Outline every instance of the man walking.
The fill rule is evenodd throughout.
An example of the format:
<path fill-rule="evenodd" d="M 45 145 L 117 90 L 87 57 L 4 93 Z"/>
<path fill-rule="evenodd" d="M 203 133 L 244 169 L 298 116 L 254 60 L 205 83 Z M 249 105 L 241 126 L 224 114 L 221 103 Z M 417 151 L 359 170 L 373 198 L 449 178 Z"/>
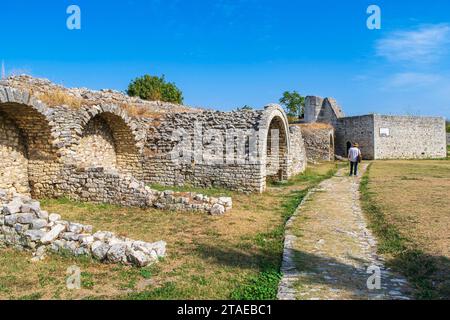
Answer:
<path fill-rule="evenodd" d="M 361 163 L 362 156 L 361 152 L 357 143 L 354 143 L 352 148 L 350 148 L 348 154 L 348 158 L 350 162 L 350 176 L 354 176 L 353 175 L 357 176 L 358 174 L 358 165 L 360 161 Z"/>

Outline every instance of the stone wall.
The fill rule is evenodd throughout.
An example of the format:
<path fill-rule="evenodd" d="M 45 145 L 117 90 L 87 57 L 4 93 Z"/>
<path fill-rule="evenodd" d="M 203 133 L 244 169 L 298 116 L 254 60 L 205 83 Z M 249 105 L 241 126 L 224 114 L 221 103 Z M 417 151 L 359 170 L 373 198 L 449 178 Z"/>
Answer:
<path fill-rule="evenodd" d="M 315 96 L 307 96 L 305 99 L 305 104 L 304 119 L 306 123 L 312 123 L 317 122 L 324 100 L 323 98 Z"/>
<path fill-rule="evenodd" d="M 363 158 L 364 159 L 374 159 L 375 154 L 374 151 L 374 115 L 367 115 L 365 116 L 361 116 L 341 118 L 338 121 L 335 128 L 335 144 L 336 154 L 343 157 L 348 157 L 348 151 L 353 143 L 359 143 Z"/>
<path fill-rule="evenodd" d="M 332 161 L 334 160 L 334 130 L 332 126 L 327 124 L 315 123 L 310 124 L 304 124 L 300 125 L 306 151 L 306 157 L 309 162 Z"/>
<path fill-rule="evenodd" d="M 296 136 L 295 151 L 291 153 L 291 136 L 286 115 L 279 105 L 269 105 L 263 110 L 235 112 L 214 112 L 210 111 L 156 114 L 152 117 L 131 117 L 121 106 L 106 104 L 80 106 L 76 108 L 65 105 L 48 107 L 28 92 L 0 86 L 0 129 L 9 133 L 2 135 L 0 158 L 8 159 L 1 168 L 3 175 L 2 188 L 26 192 L 37 198 L 67 196 L 75 200 L 110 203 L 137 206 L 154 206 L 158 202 L 170 207 L 211 212 L 217 201 L 209 199 L 198 201 L 197 197 L 181 195 L 173 199 L 142 188 L 146 184 L 173 186 L 191 185 L 201 187 L 220 187 L 246 192 L 264 192 L 267 179 L 287 180 L 292 173 L 303 169 L 301 141 Z M 218 212 L 229 209 L 226 204 L 218 203 L 225 208 L 216 208 Z M 11 162 L 18 159 L 20 164 L 11 169 Z M 136 184 L 140 185 L 139 189 L 129 187 Z M 15 153 L 10 152 L 11 147 L 18 149 Z M 189 151 L 179 147 L 190 146 Z M 186 157 L 186 152 L 191 153 L 191 157 Z M 273 152 L 273 147 L 279 151 Z"/>
<path fill-rule="evenodd" d="M 445 122 L 445 118 L 432 117 L 394 116 L 374 115 L 374 135 L 375 159 L 415 159 L 438 158 L 445 158 L 447 155 L 446 145 Z"/>
<path fill-rule="evenodd" d="M 294 176 L 298 174 L 302 173 L 306 170 L 307 164 L 307 159 L 305 145 L 301 129 L 298 125 L 291 125 L 289 128 L 290 133 L 291 147 L 292 162 L 290 176 Z"/>
<path fill-rule="evenodd" d="M 94 117 L 86 126 L 76 152 L 76 162 L 79 167 L 102 167 L 107 169 L 116 168 L 117 166 L 116 148 L 114 139 L 111 130 L 105 121 L 100 117 Z"/>
<path fill-rule="evenodd" d="M 147 140 L 144 150 L 144 159 L 143 163 L 144 179 L 148 184 L 173 185 L 191 185 L 199 187 L 220 187 L 245 192 L 261 192 L 265 190 L 267 178 L 283 180 L 288 179 L 291 164 L 290 137 L 287 126 L 287 117 L 278 105 L 267 106 L 264 110 L 237 112 L 214 112 L 169 114 L 152 122 L 147 136 Z M 277 154 L 271 153 L 272 129 L 279 137 Z M 176 151 L 175 156 L 173 152 L 176 146 L 186 148 Z"/>
<path fill-rule="evenodd" d="M 0 188 L 5 189 L 12 189 L 17 192 L 26 193 L 30 191 L 29 187 L 28 170 L 28 162 L 27 149 L 25 139 L 19 129 L 14 123 L 6 114 L 0 113 Z"/>
<path fill-rule="evenodd" d="M 450 145 L 450 133 L 447 133 L 446 136 L 447 145 Z"/>

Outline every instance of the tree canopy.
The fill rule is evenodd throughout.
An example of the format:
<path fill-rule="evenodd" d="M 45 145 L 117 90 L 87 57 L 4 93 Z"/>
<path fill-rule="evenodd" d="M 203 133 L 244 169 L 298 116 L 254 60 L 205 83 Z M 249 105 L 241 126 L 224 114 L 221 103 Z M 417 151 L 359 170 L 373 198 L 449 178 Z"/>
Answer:
<path fill-rule="evenodd" d="M 287 111 L 289 116 L 294 117 L 300 118 L 304 115 L 304 110 L 305 98 L 302 96 L 296 91 L 288 92 L 290 91 L 285 91 L 279 101 Z"/>
<path fill-rule="evenodd" d="M 181 90 L 173 83 L 166 81 L 164 74 L 160 77 L 156 76 L 151 76 L 147 74 L 143 76 L 138 78 L 137 78 L 130 83 L 128 87 L 127 94 L 131 96 L 137 96 L 144 100 L 157 101 L 161 101 L 182 104 L 183 102 L 183 95 Z"/>

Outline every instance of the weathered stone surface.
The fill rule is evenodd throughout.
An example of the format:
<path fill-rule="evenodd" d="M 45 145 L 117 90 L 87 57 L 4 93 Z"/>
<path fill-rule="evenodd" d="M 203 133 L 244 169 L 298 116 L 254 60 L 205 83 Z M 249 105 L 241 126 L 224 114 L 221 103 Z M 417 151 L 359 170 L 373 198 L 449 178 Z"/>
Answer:
<path fill-rule="evenodd" d="M 25 235 L 25 236 L 29 237 L 31 241 L 39 241 L 45 236 L 46 232 L 39 230 L 29 230 L 24 233 Z"/>
<path fill-rule="evenodd" d="M 107 256 L 108 261 L 115 263 L 126 262 L 127 260 L 126 254 L 127 248 L 126 244 L 120 243 L 116 243 L 118 244 L 113 244 L 108 251 Z"/>
<path fill-rule="evenodd" d="M 20 209 L 23 203 L 18 199 L 17 198 L 7 204 L 5 204 L 3 208 L 3 212 L 5 215 L 9 215 L 19 213 L 20 211 Z"/>
<path fill-rule="evenodd" d="M 141 267 L 145 267 L 153 261 L 152 257 L 148 255 L 141 251 L 136 251 L 132 249 L 128 249 L 126 254 L 129 261 L 134 265 Z"/>
<path fill-rule="evenodd" d="M 48 223 L 46 220 L 42 219 L 33 219 L 31 222 L 31 229 L 41 229 L 46 227 Z"/>
<path fill-rule="evenodd" d="M 92 245 L 92 253 L 95 258 L 101 261 L 102 261 L 105 259 L 110 248 L 111 247 L 107 244 L 101 241 L 95 241 Z"/>
<path fill-rule="evenodd" d="M 18 214 L 17 215 L 17 222 L 23 224 L 31 224 L 33 220 L 37 219 L 36 218 L 36 216 L 34 214 L 30 213 L 20 213 Z"/>
<path fill-rule="evenodd" d="M 62 232 L 67 228 L 63 225 L 61 224 L 57 224 L 59 225 L 56 225 L 47 233 L 41 238 L 41 242 L 44 244 L 47 244 L 57 239 L 61 232 Z"/>
<path fill-rule="evenodd" d="M 213 205 L 213 206 L 210 211 L 211 215 L 221 215 L 225 214 L 225 207 L 223 205 L 216 203 L 218 204 Z"/>

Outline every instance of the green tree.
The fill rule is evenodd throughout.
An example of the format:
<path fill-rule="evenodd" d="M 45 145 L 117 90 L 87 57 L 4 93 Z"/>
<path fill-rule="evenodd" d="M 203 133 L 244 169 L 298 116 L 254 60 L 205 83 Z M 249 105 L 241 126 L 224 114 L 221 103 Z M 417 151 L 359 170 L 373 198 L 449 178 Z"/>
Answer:
<path fill-rule="evenodd" d="M 143 76 L 138 78 L 137 78 L 130 83 L 128 87 L 127 94 L 131 96 L 137 96 L 144 100 L 157 101 L 161 101 L 181 104 L 183 101 L 183 96 L 182 92 L 174 83 L 166 82 L 164 75 L 160 77 L 156 76 L 151 76 L 147 74 Z"/>
<path fill-rule="evenodd" d="M 284 107 L 288 113 L 289 116 L 299 118 L 303 116 L 304 112 L 305 97 L 301 96 L 297 91 L 293 91 L 291 92 L 287 91 L 285 92 L 284 92 L 282 97 L 279 101 Z"/>

